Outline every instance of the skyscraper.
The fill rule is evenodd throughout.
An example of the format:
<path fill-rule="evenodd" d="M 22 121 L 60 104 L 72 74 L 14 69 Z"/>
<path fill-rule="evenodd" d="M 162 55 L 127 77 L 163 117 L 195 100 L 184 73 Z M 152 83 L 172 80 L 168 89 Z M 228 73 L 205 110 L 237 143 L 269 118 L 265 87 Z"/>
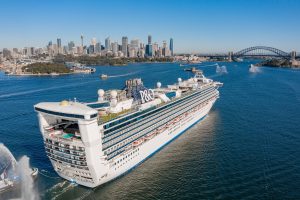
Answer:
<path fill-rule="evenodd" d="M 169 48 L 171 52 L 171 56 L 173 56 L 174 52 L 173 51 L 173 38 L 170 38 L 170 41 Z"/>
<path fill-rule="evenodd" d="M 59 38 L 57 38 L 57 47 L 58 53 L 62 53 L 62 49 L 61 46 L 62 48 L 61 43 L 61 39 Z"/>
<path fill-rule="evenodd" d="M 114 54 L 118 52 L 118 44 L 119 43 L 115 42 L 113 43 L 112 44 L 112 51 Z"/>
<path fill-rule="evenodd" d="M 95 46 L 97 42 L 96 38 L 92 38 L 91 43 L 91 45 Z"/>
<path fill-rule="evenodd" d="M 111 44 L 110 39 L 108 36 L 105 40 L 105 50 L 109 51 L 110 49 L 111 51 Z"/>
<path fill-rule="evenodd" d="M 75 47 L 75 43 L 72 41 L 71 40 L 68 44 L 68 50 L 71 51 L 72 51 L 73 47 Z"/>
<path fill-rule="evenodd" d="M 124 55 L 124 57 L 127 57 L 128 55 L 128 37 L 124 36 L 123 38 L 122 36 L 122 51 Z"/>
<path fill-rule="evenodd" d="M 95 49 L 95 53 L 100 53 L 101 51 L 101 44 L 99 41 L 97 44 L 96 42 Z"/>
<path fill-rule="evenodd" d="M 147 57 L 152 57 L 153 55 L 152 48 L 152 44 L 147 44 L 146 47 L 146 52 L 145 53 Z"/>
<path fill-rule="evenodd" d="M 61 39 L 59 38 L 57 38 L 57 46 L 60 47 L 61 47 Z"/>
<path fill-rule="evenodd" d="M 81 47 L 83 47 L 83 35 L 81 35 Z"/>
<path fill-rule="evenodd" d="M 148 35 L 148 44 L 150 45 L 152 42 L 152 36 L 150 35 Z"/>

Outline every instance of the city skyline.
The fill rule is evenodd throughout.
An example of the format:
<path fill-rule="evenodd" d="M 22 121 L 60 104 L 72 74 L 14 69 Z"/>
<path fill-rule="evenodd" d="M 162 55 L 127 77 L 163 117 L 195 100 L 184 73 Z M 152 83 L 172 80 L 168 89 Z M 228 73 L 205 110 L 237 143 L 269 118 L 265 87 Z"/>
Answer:
<path fill-rule="evenodd" d="M 2 20 L 2 30 L 0 34 L 0 49 L 7 48 L 20 48 L 28 46 L 43 47 L 47 41 L 60 38 L 64 41 L 74 41 L 77 45 L 81 42 L 80 37 L 81 33 L 86 38 L 95 38 L 102 41 L 109 37 L 121 44 L 124 35 L 130 38 L 146 38 L 149 34 L 153 36 L 152 40 L 161 43 L 171 37 L 176 40 L 175 53 L 192 53 L 236 51 L 251 46 L 262 45 L 269 46 L 288 51 L 300 51 L 300 42 L 298 38 L 300 34 L 300 27 L 296 25 L 300 15 L 297 10 L 300 6 L 300 2 L 295 0 L 285 1 L 280 0 L 252 1 L 220 1 L 212 0 L 192 1 L 192 0 L 176 2 L 166 0 L 162 2 L 156 1 L 150 4 L 145 1 L 115 1 L 111 2 L 81 1 L 46 1 L 40 2 L 31 0 L 27 1 L 12 0 L 2 2 L 0 17 L 7 20 Z"/>

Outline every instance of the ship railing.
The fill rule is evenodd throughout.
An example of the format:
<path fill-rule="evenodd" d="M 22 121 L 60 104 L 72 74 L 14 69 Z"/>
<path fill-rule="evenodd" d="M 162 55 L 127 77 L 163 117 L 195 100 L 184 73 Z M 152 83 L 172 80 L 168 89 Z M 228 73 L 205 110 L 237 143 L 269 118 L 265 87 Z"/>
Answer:
<path fill-rule="evenodd" d="M 53 139 L 55 138 L 60 140 L 61 141 L 70 142 L 74 142 L 82 144 L 80 134 L 79 132 L 74 133 L 67 133 L 62 129 L 45 129 L 44 127 L 44 131 L 48 137 Z"/>

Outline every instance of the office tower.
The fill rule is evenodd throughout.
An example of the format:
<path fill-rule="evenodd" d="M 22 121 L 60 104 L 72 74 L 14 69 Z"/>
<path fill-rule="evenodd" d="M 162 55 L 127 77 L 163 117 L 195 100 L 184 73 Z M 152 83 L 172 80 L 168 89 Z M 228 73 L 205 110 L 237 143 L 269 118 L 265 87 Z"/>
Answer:
<path fill-rule="evenodd" d="M 59 38 L 57 38 L 57 47 L 58 53 L 62 53 L 61 48 L 62 47 L 61 44 L 61 39 Z"/>
<path fill-rule="evenodd" d="M 30 53 L 31 55 L 35 55 L 35 48 L 34 47 L 30 47 Z"/>
<path fill-rule="evenodd" d="M 81 35 L 81 47 L 83 47 L 83 35 Z"/>
<path fill-rule="evenodd" d="M 108 36 L 105 40 L 105 50 L 109 51 L 110 49 L 111 51 L 111 46 L 110 39 Z"/>
<path fill-rule="evenodd" d="M 87 54 L 94 54 L 95 50 L 94 46 L 95 47 L 94 45 L 90 45 L 88 49 L 87 50 Z"/>
<path fill-rule="evenodd" d="M 52 46 L 52 41 L 49 41 L 48 43 L 48 47 Z"/>
<path fill-rule="evenodd" d="M 127 57 L 128 55 L 128 39 L 125 35 L 123 38 L 122 36 L 122 51 L 124 55 L 124 57 Z"/>
<path fill-rule="evenodd" d="M 135 48 L 129 47 L 129 56 L 130 58 L 137 57 L 137 51 L 136 53 Z"/>
<path fill-rule="evenodd" d="M 153 56 L 152 45 L 153 44 L 147 44 L 146 47 L 146 52 L 145 53 L 147 57 L 152 57 Z"/>
<path fill-rule="evenodd" d="M 4 48 L 2 52 L 3 53 L 3 57 L 6 58 L 11 58 L 12 57 L 11 52 L 9 49 L 5 48 Z"/>
<path fill-rule="evenodd" d="M 167 42 L 165 41 L 163 41 L 163 48 L 167 48 Z"/>
<path fill-rule="evenodd" d="M 96 38 L 92 38 L 91 43 L 94 47 L 95 46 L 97 42 Z"/>
<path fill-rule="evenodd" d="M 69 52 L 69 47 L 67 46 L 63 46 L 63 54 L 68 54 Z"/>
<path fill-rule="evenodd" d="M 163 41 L 162 50 L 162 56 L 165 57 L 166 55 L 167 44 L 166 41 Z"/>
<path fill-rule="evenodd" d="M 140 48 L 138 53 L 138 57 L 143 58 L 145 57 L 145 50 L 142 48 Z"/>
<path fill-rule="evenodd" d="M 139 40 L 138 39 L 134 39 L 130 41 L 130 48 L 134 48 L 136 53 L 137 51 L 138 53 L 139 47 Z"/>
<path fill-rule="evenodd" d="M 155 42 L 152 46 L 152 54 L 153 56 L 157 56 L 158 54 L 159 46 L 158 48 L 158 43 Z"/>
<path fill-rule="evenodd" d="M 152 36 L 150 35 L 148 35 L 148 44 L 150 45 L 152 42 Z"/>
<path fill-rule="evenodd" d="M 175 55 L 174 54 L 173 49 L 173 38 L 170 38 L 170 41 L 169 48 L 171 52 L 171 56 Z"/>
<path fill-rule="evenodd" d="M 113 43 L 112 44 L 112 51 L 114 54 L 118 52 L 118 44 L 119 43 L 115 42 Z"/>
<path fill-rule="evenodd" d="M 18 54 L 19 52 L 18 48 L 13 48 L 13 52 L 14 54 Z"/>
<path fill-rule="evenodd" d="M 75 43 L 72 41 L 71 40 L 68 44 L 68 50 L 71 51 L 72 51 L 73 47 L 75 47 Z"/>
<path fill-rule="evenodd" d="M 61 46 L 61 39 L 59 38 L 57 38 L 57 47 L 60 48 Z"/>
<path fill-rule="evenodd" d="M 99 41 L 97 44 L 96 42 L 95 49 L 95 53 L 100 53 L 101 51 L 101 44 Z"/>

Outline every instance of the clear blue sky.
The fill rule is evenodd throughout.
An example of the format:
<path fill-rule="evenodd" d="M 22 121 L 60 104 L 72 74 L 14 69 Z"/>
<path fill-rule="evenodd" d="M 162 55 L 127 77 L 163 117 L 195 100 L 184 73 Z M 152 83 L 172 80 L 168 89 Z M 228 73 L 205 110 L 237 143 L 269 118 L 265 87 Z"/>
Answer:
<path fill-rule="evenodd" d="M 193 0 L 183 0 L 179 1 L 173 0 L 108 0 L 104 1 L 86 0 L 0 0 L 0 49 L 5 48 L 30 46 L 43 47 L 51 40 L 56 43 L 56 38 L 61 37 L 63 45 L 72 40 L 79 44 L 81 34 L 85 35 L 85 43 L 90 43 L 91 38 L 95 37 L 103 43 L 105 38 L 110 36 L 112 41 L 121 41 L 121 36 L 127 36 L 131 39 L 136 38 L 146 42 L 148 33 L 152 35 L 152 40 L 160 43 L 164 40 L 168 41 L 170 37 L 174 38 L 175 52 L 223 52 L 239 50 L 250 46 L 263 45 L 274 47 L 287 51 L 296 50 L 300 53 L 300 0 Z"/>

